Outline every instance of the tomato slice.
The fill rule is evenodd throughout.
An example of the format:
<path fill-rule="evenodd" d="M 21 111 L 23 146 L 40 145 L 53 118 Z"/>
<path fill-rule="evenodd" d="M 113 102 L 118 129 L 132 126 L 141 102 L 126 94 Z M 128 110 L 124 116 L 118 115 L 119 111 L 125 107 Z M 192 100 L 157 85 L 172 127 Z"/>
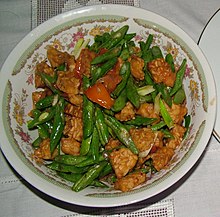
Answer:
<path fill-rule="evenodd" d="M 110 96 L 110 95 L 107 90 L 105 86 L 101 83 L 97 83 L 90 87 L 84 92 L 87 97 L 92 101 L 100 105 L 105 108 L 109 109 L 113 106 L 114 102 L 114 101 Z"/>

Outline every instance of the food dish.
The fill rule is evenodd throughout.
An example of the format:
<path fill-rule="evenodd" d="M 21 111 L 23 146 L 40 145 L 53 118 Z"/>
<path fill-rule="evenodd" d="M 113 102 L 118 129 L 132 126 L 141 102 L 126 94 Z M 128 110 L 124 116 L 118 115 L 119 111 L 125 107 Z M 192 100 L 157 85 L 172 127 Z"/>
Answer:
<path fill-rule="evenodd" d="M 130 191 L 146 182 L 160 170 L 165 169 L 190 127 L 190 115 L 187 116 L 186 97 L 183 85 L 183 79 L 187 66 L 187 60 L 183 59 L 180 65 L 176 65 L 171 53 L 163 54 L 160 48 L 155 42 L 155 38 L 153 34 L 148 35 L 146 41 L 136 41 L 137 33 L 130 33 L 128 24 L 115 31 L 107 32 L 101 35 L 95 35 L 91 44 L 85 38 L 81 38 L 77 41 L 71 54 L 51 46 L 46 47 L 47 52 L 46 59 L 36 64 L 36 69 L 34 75 L 34 81 L 36 89 L 32 94 L 33 107 L 29 114 L 31 118 L 27 124 L 29 130 L 36 130 L 38 134 L 32 145 L 34 150 L 33 157 L 37 161 L 56 171 L 57 175 L 73 183 L 72 190 L 78 192 L 92 184 L 98 187 L 112 188 L 125 192 Z"/>
<path fill-rule="evenodd" d="M 219 54 L 218 52 L 220 48 L 219 37 L 220 39 L 220 27 L 219 29 L 220 23 L 220 8 L 212 17 L 207 24 L 202 33 L 199 40 L 199 45 L 207 58 L 210 65 L 212 69 L 216 83 L 217 95 L 220 95 L 220 84 L 219 86 L 220 76 Z M 220 141 L 220 120 L 219 113 L 217 112 L 216 120 L 214 130 L 213 132 L 217 140 Z M 217 107 L 217 111 L 219 111 L 220 111 L 220 104 L 218 103 Z"/>
<path fill-rule="evenodd" d="M 60 200 L 75 204 L 94 207 L 108 207 L 125 205 L 143 200 L 153 196 L 168 188 L 182 177 L 195 163 L 202 154 L 211 135 L 214 124 L 216 108 L 216 99 L 213 76 L 205 58 L 198 47 L 189 36 L 174 24 L 156 14 L 137 8 L 125 6 L 106 5 L 104 6 L 98 6 L 86 7 L 68 12 L 60 15 L 46 22 L 38 27 L 29 34 L 20 42 L 9 56 L 1 70 L 1 78 L 2 84 L 0 92 L 1 94 L 1 104 L 2 112 L 0 120 L 1 138 L 1 147 L 6 157 L 19 174 L 35 187 L 45 193 Z M 131 30 L 129 31 L 138 33 L 139 37 L 146 38 L 147 33 L 151 32 L 156 35 L 156 39 L 163 49 L 172 52 L 176 55 L 176 61 L 181 61 L 183 56 L 187 58 L 188 68 L 184 81 L 184 87 L 186 88 L 187 106 L 192 117 L 192 121 L 188 136 L 181 145 L 165 171 L 160 171 L 148 184 L 127 193 L 122 193 L 114 191 L 102 191 L 95 188 L 90 188 L 77 193 L 71 191 L 68 183 L 60 179 L 52 172 L 45 167 L 36 163 L 31 156 L 32 149 L 30 143 L 37 134 L 29 134 L 26 127 L 27 115 L 32 106 L 30 93 L 34 90 L 33 81 L 33 73 L 36 62 L 45 58 L 45 47 L 49 44 L 63 47 L 68 50 L 73 49 L 74 40 L 79 35 L 89 36 L 92 31 L 102 31 L 106 28 L 117 28 L 126 24 L 130 25 Z"/>

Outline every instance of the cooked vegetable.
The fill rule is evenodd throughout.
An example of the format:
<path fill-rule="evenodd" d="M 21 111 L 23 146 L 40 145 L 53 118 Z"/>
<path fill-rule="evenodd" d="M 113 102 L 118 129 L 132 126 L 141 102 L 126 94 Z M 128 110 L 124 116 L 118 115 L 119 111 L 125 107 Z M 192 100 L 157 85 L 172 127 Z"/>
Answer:
<path fill-rule="evenodd" d="M 77 192 L 80 191 L 89 185 L 97 178 L 98 178 L 99 175 L 103 169 L 107 164 L 108 163 L 104 161 L 99 164 L 95 165 L 87 172 L 73 185 L 72 189 Z"/>
<path fill-rule="evenodd" d="M 170 94 L 172 96 L 182 87 L 183 79 L 186 69 L 186 64 L 187 62 L 185 58 L 182 62 L 182 63 L 178 71 L 177 70 L 176 79 L 174 85 L 174 86 L 171 91 Z"/>
<path fill-rule="evenodd" d="M 110 109 L 114 103 L 114 101 L 110 96 L 110 95 L 107 90 L 105 86 L 101 83 L 95 83 L 94 85 L 90 87 L 84 92 L 85 94 L 91 101 L 96 103 L 104 107 L 105 108 Z"/>
<path fill-rule="evenodd" d="M 119 140 L 131 150 L 134 154 L 138 154 L 138 150 L 133 141 L 129 133 L 125 127 L 116 119 L 110 116 L 105 115 L 105 120 L 107 124 L 114 132 Z"/>
<path fill-rule="evenodd" d="M 50 150 L 52 154 L 53 152 L 57 146 L 60 141 L 61 138 L 63 133 L 65 121 L 64 112 L 64 99 L 62 98 L 61 97 L 57 105 L 56 106 L 54 119 L 54 123 L 52 131 L 50 137 Z"/>

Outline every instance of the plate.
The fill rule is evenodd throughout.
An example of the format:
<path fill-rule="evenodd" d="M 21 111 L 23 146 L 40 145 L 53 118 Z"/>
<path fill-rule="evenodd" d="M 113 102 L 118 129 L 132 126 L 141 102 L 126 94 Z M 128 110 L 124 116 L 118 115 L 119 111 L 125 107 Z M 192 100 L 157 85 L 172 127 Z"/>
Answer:
<path fill-rule="evenodd" d="M 1 70 L 0 77 L 1 82 L 0 91 L 0 106 L 1 110 L 0 119 L 0 129 L 1 147 L 4 154 L 10 163 L 20 175 L 32 185 L 46 194 L 59 200 L 74 204 L 92 207 L 109 207 L 126 205 L 147 199 L 160 193 L 171 186 L 185 175 L 196 162 L 203 152 L 207 144 L 212 133 L 215 119 L 216 107 L 216 95 L 214 81 L 212 73 L 206 59 L 196 43 L 180 28 L 176 25 L 168 20 L 156 14 L 146 10 L 129 6 L 113 5 L 98 5 L 94 6 L 85 7 L 64 13 L 53 18 L 42 24 L 28 34 L 15 48 L 8 57 Z M 31 93 L 35 90 L 34 85 L 34 72 L 36 63 L 45 59 L 46 55 L 46 46 L 51 45 L 61 50 L 71 52 L 78 38 L 83 37 L 93 39 L 95 34 L 100 34 L 107 31 L 116 30 L 125 24 L 129 25 L 129 33 L 135 32 L 137 35 L 134 40 L 137 44 L 140 40 L 146 40 L 149 34 L 154 34 L 154 43 L 161 47 L 164 53 L 172 53 L 175 58 L 176 64 L 180 65 L 185 57 L 187 60 L 187 69 L 184 78 L 184 86 L 186 93 L 188 111 L 192 119 L 188 135 L 177 149 L 174 156 L 165 169 L 159 172 L 154 176 L 149 178 L 148 182 L 129 192 L 121 192 L 110 189 L 106 189 L 88 188 L 77 193 L 71 190 L 71 184 L 57 176 L 56 173 L 50 170 L 43 165 L 36 163 L 32 156 L 33 152 L 31 144 L 36 137 L 37 133 L 28 131 L 25 123 L 29 120 L 28 113 L 32 107 Z"/>
<path fill-rule="evenodd" d="M 220 84 L 219 86 L 220 80 L 220 59 L 219 55 L 220 45 L 220 9 L 216 11 L 216 12 L 211 18 L 204 29 L 200 37 L 199 42 L 198 42 L 200 47 L 204 53 L 207 58 L 213 72 L 215 80 L 217 92 L 217 95 L 220 96 Z M 217 115 L 213 133 L 218 141 L 220 142 L 220 103 L 218 103 L 217 108 Z"/>

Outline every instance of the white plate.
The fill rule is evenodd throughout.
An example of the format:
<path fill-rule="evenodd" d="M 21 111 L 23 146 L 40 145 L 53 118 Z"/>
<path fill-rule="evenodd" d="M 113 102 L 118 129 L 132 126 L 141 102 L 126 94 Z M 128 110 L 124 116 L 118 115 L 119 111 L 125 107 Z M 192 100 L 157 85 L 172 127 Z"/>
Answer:
<path fill-rule="evenodd" d="M 199 44 L 199 45 L 207 58 L 213 72 L 216 85 L 218 100 L 219 101 L 220 100 L 219 95 L 220 97 L 220 8 L 211 18 L 204 29 L 200 37 Z M 218 102 L 217 107 L 217 115 L 214 130 L 213 132 L 215 136 L 218 140 L 220 143 L 220 102 Z"/>
<path fill-rule="evenodd" d="M 108 207 L 124 205 L 137 202 L 151 197 L 163 191 L 172 185 L 185 175 L 200 157 L 206 146 L 212 133 L 215 118 L 216 108 L 216 95 L 213 76 L 206 59 L 196 43 L 180 28 L 166 19 L 154 13 L 138 8 L 126 6 L 114 5 L 98 5 L 100 6 L 83 7 L 57 16 L 49 20 L 38 27 L 31 32 L 18 44 L 9 56 L 1 69 L 0 78 L 1 82 L 0 89 L 0 106 L 1 110 L 0 119 L 0 137 L 1 147 L 9 162 L 22 177 L 39 190 L 55 198 L 69 203 L 93 207 Z M 184 57 L 187 59 L 187 69 L 184 79 L 184 85 L 187 97 L 187 106 L 192 117 L 192 122 L 188 135 L 178 148 L 174 156 L 165 169 L 157 173 L 143 185 L 135 189 L 130 192 L 124 193 L 118 191 L 92 188 L 88 188 L 78 193 L 71 191 L 71 184 L 57 176 L 55 172 L 50 170 L 43 165 L 37 164 L 32 157 L 33 150 L 30 143 L 36 138 L 36 133 L 28 131 L 26 125 L 26 121 L 30 119 L 27 115 L 32 107 L 31 93 L 35 90 L 33 83 L 34 70 L 37 61 L 42 61 L 46 55 L 46 46 L 51 45 L 66 51 L 71 52 L 74 44 L 77 37 L 83 37 L 93 39 L 91 35 L 98 32 L 115 30 L 126 24 L 130 25 L 129 32 L 136 32 L 137 36 L 135 39 L 137 43 L 141 39 L 145 40 L 150 33 L 154 35 L 154 43 L 161 47 L 164 54 L 171 52 L 175 57 L 175 61 L 180 65 Z"/>

